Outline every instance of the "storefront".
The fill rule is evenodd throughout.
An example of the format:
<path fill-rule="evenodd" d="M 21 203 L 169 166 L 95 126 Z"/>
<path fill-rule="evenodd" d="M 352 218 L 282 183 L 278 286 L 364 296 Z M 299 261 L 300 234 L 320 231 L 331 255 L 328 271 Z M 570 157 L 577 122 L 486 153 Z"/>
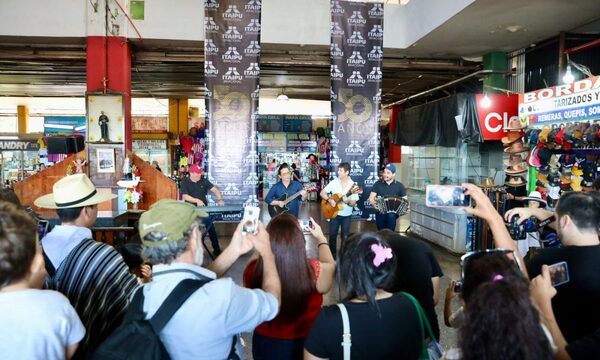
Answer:
<path fill-rule="evenodd" d="M 0 175 L 3 186 L 22 180 L 34 173 L 38 171 L 39 155 L 39 143 L 34 140 L 0 140 Z"/>

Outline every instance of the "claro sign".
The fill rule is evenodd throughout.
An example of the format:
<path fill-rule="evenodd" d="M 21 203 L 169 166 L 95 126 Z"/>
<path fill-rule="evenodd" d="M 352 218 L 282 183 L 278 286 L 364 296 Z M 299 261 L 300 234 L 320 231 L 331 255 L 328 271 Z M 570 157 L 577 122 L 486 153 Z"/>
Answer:
<path fill-rule="evenodd" d="M 519 99 L 518 95 L 488 94 L 488 98 L 490 99 L 490 104 L 487 108 L 482 106 L 483 94 L 476 94 L 477 110 L 482 133 L 484 140 L 501 140 L 506 134 L 506 127 L 512 118 L 518 119 L 518 111 Z"/>
<path fill-rule="evenodd" d="M 21 150 L 30 151 L 39 149 L 39 144 L 35 141 L 8 140 L 0 140 L 0 151 L 10 151 Z"/>

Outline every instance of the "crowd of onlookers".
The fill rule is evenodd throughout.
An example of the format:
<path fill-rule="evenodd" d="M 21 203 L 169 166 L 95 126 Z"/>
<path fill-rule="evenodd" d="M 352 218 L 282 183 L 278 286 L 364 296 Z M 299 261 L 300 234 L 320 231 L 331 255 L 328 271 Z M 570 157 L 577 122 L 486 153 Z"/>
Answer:
<path fill-rule="evenodd" d="M 244 358 L 240 333 L 252 332 L 253 359 L 343 359 L 350 354 L 351 359 L 421 359 L 424 351 L 440 337 L 440 326 L 435 309 L 440 297 L 440 278 L 444 275 L 431 247 L 422 241 L 387 230 L 353 234 L 342 243 L 335 261 L 327 238 L 315 218 L 306 237 L 295 216 L 284 214 L 272 218 L 266 227 L 260 221 L 256 232 L 249 232 L 239 223 L 229 244 L 213 262 L 204 260 L 202 214 L 194 205 L 172 200 L 161 200 L 141 215 L 138 226 L 140 243 L 118 248 L 92 240 L 91 228 L 97 217 L 97 205 L 115 196 L 98 192 L 85 174 L 76 174 L 57 181 L 51 193 L 35 200 L 37 207 L 55 209 L 61 222 L 40 240 L 35 218 L 21 207 L 18 199 L 10 189 L 0 192 L 0 357 L 10 359 L 36 359 L 91 358 L 129 320 L 128 305 L 137 294 L 142 295 L 144 319 L 151 319 L 182 280 L 193 279 L 202 282 L 160 330 L 160 340 L 171 359 L 225 359 Z M 451 282 L 446 301 L 459 294 L 463 305 L 453 313 L 447 305 L 442 323 L 459 329 L 457 348 L 445 349 L 442 359 L 592 359 L 600 357 L 600 193 L 594 192 L 564 194 L 554 212 L 539 208 L 514 208 L 503 219 L 477 185 L 462 184 L 475 205 L 464 210 L 488 222 L 496 248 L 467 254 L 461 258 L 461 278 Z M 555 216 L 549 227 L 555 228 L 563 246 L 541 250 L 525 262 L 504 223 L 517 214 L 522 221 L 532 217 L 542 220 Z M 243 273 L 243 285 L 223 275 L 242 255 L 253 253 Z M 553 288 L 549 265 L 565 261 L 568 266 L 568 282 Z M 323 306 L 323 296 L 338 284 L 342 306 Z M 306 241 L 314 241 L 319 257 L 308 258 Z M 431 335 L 425 330 L 424 321 L 431 325 Z M 413 296 L 421 306 L 410 301 Z"/>

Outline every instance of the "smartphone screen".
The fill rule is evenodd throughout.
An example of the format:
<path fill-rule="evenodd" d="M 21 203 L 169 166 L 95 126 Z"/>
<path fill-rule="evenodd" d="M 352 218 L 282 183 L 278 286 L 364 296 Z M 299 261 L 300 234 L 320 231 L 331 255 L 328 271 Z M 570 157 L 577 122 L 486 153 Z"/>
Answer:
<path fill-rule="evenodd" d="M 260 208 L 252 206 L 248 206 L 244 208 L 243 222 L 242 233 L 249 233 L 256 234 L 258 230 L 258 223 Z"/>
<path fill-rule="evenodd" d="M 464 190 L 461 186 L 455 185 L 428 185 L 426 188 L 426 206 L 431 207 L 466 207 L 470 206 L 470 196 L 464 194 Z"/>
<path fill-rule="evenodd" d="M 549 271 L 551 278 L 551 282 L 554 287 L 561 285 L 565 283 L 569 282 L 569 276 L 567 263 L 564 261 L 550 265 L 549 266 Z"/>

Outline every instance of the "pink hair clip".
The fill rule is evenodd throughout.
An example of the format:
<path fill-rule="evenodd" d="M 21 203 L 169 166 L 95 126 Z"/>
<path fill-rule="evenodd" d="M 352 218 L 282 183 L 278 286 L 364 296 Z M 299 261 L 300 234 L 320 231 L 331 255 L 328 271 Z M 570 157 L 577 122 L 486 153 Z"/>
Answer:
<path fill-rule="evenodd" d="M 388 259 L 390 259 L 393 257 L 392 250 L 391 248 L 387 248 L 378 244 L 372 244 L 370 249 L 374 252 L 375 256 L 373 260 L 374 267 L 378 267 Z"/>
<path fill-rule="evenodd" d="M 493 282 L 500 281 L 504 279 L 504 277 L 502 275 L 498 274 L 499 275 L 495 275 L 493 278 Z"/>

